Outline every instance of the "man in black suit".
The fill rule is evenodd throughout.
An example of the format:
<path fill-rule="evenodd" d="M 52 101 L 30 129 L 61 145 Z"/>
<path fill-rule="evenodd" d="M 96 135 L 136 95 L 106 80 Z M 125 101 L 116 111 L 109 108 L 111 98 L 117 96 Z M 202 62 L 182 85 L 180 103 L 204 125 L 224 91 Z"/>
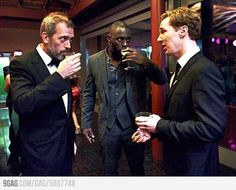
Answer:
<path fill-rule="evenodd" d="M 83 93 L 82 116 L 82 132 L 91 143 L 93 143 L 95 139 L 91 128 L 92 126 L 92 117 L 95 105 L 96 95 L 97 92 L 99 110 L 98 121 L 98 140 L 101 144 L 103 159 L 105 167 L 105 175 L 118 175 L 118 163 L 123 149 L 127 158 L 130 169 L 131 175 L 144 175 L 144 169 L 143 165 L 144 157 L 144 148 L 143 144 L 132 143 L 131 136 L 136 129 L 134 122 L 135 113 L 147 109 L 147 97 L 146 88 L 148 80 L 152 80 L 159 84 L 165 84 L 166 80 L 165 73 L 154 64 L 146 57 L 133 48 L 129 48 L 131 37 L 131 32 L 126 23 L 121 21 L 117 21 L 110 26 L 107 38 L 109 47 L 91 56 L 88 63 L 86 84 Z M 125 55 L 122 60 L 121 50 L 123 50 Z"/>
<path fill-rule="evenodd" d="M 64 13 L 56 12 L 50 14 L 42 20 L 40 29 L 40 33 L 42 41 L 35 50 L 11 61 L 10 65 L 11 85 L 13 103 L 15 110 L 19 116 L 19 129 L 21 153 L 22 175 L 33 176 L 37 175 L 42 176 L 64 176 L 71 175 L 72 171 L 72 164 L 74 144 L 74 129 L 72 117 L 72 113 L 71 88 L 69 78 L 80 70 L 80 53 L 64 58 L 71 49 L 71 43 L 74 36 L 73 24 Z"/>
<path fill-rule="evenodd" d="M 226 124 L 225 93 L 224 80 L 215 64 L 202 55 L 200 49 L 197 45 L 196 40 L 200 35 L 201 27 L 201 19 L 199 14 L 193 10 L 185 7 L 181 7 L 171 11 L 168 11 L 161 16 L 160 33 L 158 40 L 161 44 L 164 51 L 167 55 L 173 55 L 179 64 L 178 68 L 170 80 L 170 88 L 167 93 L 164 111 L 164 118 L 161 118 L 157 115 L 153 114 L 149 117 L 136 117 L 136 123 L 139 127 L 136 133 L 132 135 L 133 140 L 139 143 L 147 141 L 151 136 L 151 134 L 155 134 L 159 140 L 163 142 L 163 146 L 164 164 L 166 175 L 219 175 L 218 142 L 223 135 Z"/>

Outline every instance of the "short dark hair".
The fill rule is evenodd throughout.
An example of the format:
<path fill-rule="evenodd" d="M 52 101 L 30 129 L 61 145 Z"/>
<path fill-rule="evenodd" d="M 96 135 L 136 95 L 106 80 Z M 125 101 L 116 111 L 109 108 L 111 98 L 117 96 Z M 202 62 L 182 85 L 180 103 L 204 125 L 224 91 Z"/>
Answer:
<path fill-rule="evenodd" d="M 121 20 L 117 21 L 116 21 L 111 24 L 109 28 L 108 33 L 111 33 L 112 30 L 118 28 L 128 28 L 128 25 L 123 21 L 119 21 Z"/>
<path fill-rule="evenodd" d="M 66 23 L 69 28 L 74 28 L 74 24 L 73 23 L 68 17 L 65 13 L 61 12 L 54 12 L 49 14 L 48 14 L 43 20 L 40 27 L 40 35 L 44 32 L 45 32 L 50 36 L 51 36 L 55 33 L 55 29 L 57 24 L 62 22 Z"/>

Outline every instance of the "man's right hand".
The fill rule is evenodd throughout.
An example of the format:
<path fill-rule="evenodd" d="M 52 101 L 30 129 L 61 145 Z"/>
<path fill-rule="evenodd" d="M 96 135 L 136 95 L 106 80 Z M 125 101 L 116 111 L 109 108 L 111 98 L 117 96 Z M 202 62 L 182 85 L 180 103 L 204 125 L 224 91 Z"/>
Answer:
<path fill-rule="evenodd" d="M 91 144 L 95 142 L 95 137 L 93 133 L 91 128 L 84 128 L 83 130 L 82 128 L 82 133 L 86 138 L 89 142 Z"/>
<path fill-rule="evenodd" d="M 71 77 L 77 73 L 81 68 L 81 64 L 80 60 L 81 54 L 79 53 L 66 57 L 64 60 L 63 59 L 60 63 L 58 67 L 57 71 L 64 79 L 67 78 Z"/>

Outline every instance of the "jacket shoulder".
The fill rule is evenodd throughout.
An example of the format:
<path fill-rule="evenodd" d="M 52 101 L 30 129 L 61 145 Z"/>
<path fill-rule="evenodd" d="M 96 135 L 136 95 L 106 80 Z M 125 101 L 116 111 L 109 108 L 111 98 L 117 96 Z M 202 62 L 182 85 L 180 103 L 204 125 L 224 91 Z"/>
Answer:
<path fill-rule="evenodd" d="M 27 64 L 26 63 L 34 61 L 34 60 L 39 58 L 39 54 L 37 53 L 36 49 L 34 50 L 26 53 L 21 56 L 17 57 L 16 57 L 10 62 L 15 62 L 13 61 L 19 62 L 23 64 Z"/>
<path fill-rule="evenodd" d="M 203 55 L 199 57 L 198 62 L 200 64 L 198 64 L 201 69 L 209 69 L 218 70 L 218 68 L 216 64 L 209 59 Z"/>
<path fill-rule="evenodd" d="M 102 50 L 94 54 L 89 57 L 90 61 L 92 61 L 101 57 L 105 57 L 106 53 L 105 54 L 105 50 Z"/>

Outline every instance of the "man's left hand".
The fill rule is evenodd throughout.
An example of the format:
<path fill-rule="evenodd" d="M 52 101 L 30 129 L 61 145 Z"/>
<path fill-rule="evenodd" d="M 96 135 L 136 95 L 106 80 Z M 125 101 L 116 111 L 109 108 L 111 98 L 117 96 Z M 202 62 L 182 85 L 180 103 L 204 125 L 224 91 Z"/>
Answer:
<path fill-rule="evenodd" d="M 133 142 L 139 143 L 143 143 L 150 139 L 151 137 L 151 133 L 147 130 L 143 130 L 138 128 L 136 132 L 131 136 L 133 137 L 131 137 Z"/>

